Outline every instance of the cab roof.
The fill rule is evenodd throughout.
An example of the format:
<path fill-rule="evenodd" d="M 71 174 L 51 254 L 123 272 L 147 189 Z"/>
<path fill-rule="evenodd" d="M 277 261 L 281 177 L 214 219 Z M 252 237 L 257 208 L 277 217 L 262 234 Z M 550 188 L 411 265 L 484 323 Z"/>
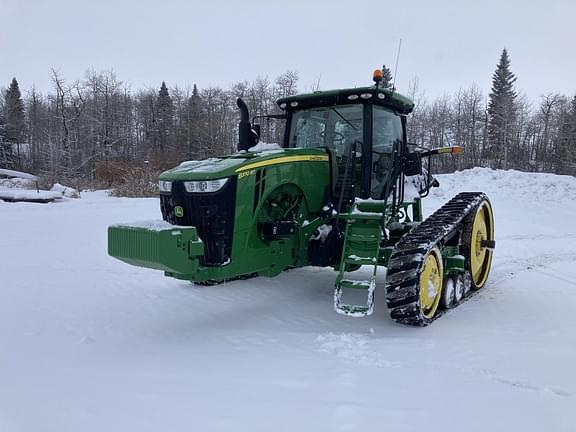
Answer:
<path fill-rule="evenodd" d="M 378 105 L 387 106 L 394 109 L 400 113 L 406 115 L 411 113 L 414 108 L 414 102 L 408 98 L 390 89 L 373 86 L 368 87 L 359 87 L 347 89 L 341 89 L 316 92 L 291 96 L 279 99 L 277 103 L 281 109 L 298 109 L 316 106 L 330 106 L 364 102 L 364 101 Z"/>

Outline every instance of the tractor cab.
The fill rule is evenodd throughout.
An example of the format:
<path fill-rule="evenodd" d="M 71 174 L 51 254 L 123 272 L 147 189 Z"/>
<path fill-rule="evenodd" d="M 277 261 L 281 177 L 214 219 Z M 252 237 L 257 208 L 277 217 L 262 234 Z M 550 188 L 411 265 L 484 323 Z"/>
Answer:
<path fill-rule="evenodd" d="M 286 114 L 286 125 L 283 148 L 325 148 L 329 154 L 332 166 L 332 192 L 334 198 L 343 197 L 343 202 L 348 204 L 353 197 L 385 200 L 402 174 L 402 160 L 407 155 L 405 118 L 413 109 L 413 102 L 391 90 L 380 86 L 376 79 L 376 86 L 311 93 L 284 98 L 278 101 L 278 105 Z"/>

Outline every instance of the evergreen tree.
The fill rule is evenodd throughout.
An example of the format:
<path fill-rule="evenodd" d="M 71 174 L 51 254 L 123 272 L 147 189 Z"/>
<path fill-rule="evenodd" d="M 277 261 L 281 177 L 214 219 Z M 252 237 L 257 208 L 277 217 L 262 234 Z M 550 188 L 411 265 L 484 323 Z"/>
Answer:
<path fill-rule="evenodd" d="M 389 68 L 384 65 L 382 66 L 383 78 L 381 83 L 381 87 L 391 89 L 393 88 L 393 77 L 390 68 Z"/>
<path fill-rule="evenodd" d="M 169 146 L 169 140 L 171 129 L 172 131 L 174 116 L 174 111 L 175 111 L 173 102 L 166 85 L 163 80 L 158 94 L 157 107 L 157 114 L 156 118 L 158 135 L 158 150 L 163 151 L 167 150 Z"/>
<path fill-rule="evenodd" d="M 4 138 L 7 143 L 5 147 L 7 155 L 11 155 L 12 151 L 12 145 L 16 143 L 17 153 L 18 167 L 21 166 L 20 144 L 23 135 L 25 122 L 24 105 L 16 78 L 13 79 L 8 89 L 5 94 L 4 117 L 5 124 L 4 129 Z"/>
<path fill-rule="evenodd" d="M 199 153 L 201 145 L 201 130 L 202 126 L 201 121 L 201 100 L 198 89 L 196 84 L 194 84 L 192 94 L 188 101 L 187 114 L 187 126 L 186 124 L 188 141 L 188 158 L 194 158 Z"/>
<path fill-rule="evenodd" d="M 24 109 L 24 105 L 16 78 L 13 78 L 9 88 L 6 92 L 5 97 L 5 105 L 6 139 L 11 142 L 15 143 L 19 143 L 24 129 L 25 120 Z"/>
<path fill-rule="evenodd" d="M 496 162 L 498 166 L 503 165 L 507 169 L 508 157 L 508 151 L 511 146 L 514 129 L 514 124 L 516 116 L 516 93 L 514 89 L 514 85 L 516 78 L 510 69 L 510 60 L 506 49 L 504 47 L 492 79 L 492 87 L 489 97 L 488 109 L 489 121 L 488 131 L 489 137 L 489 152 L 488 157 Z"/>
<path fill-rule="evenodd" d="M 10 168 L 12 164 L 11 151 L 11 143 L 9 143 L 5 140 L 6 134 L 6 127 L 3 113 L 4 112 L 0 111 L 0 168 Z"/>
<path fill-rule="evenodd" d="M 5 141 L 6 137 L 6 124 L 3 111 L 4 110 L 0 109 L 0 143 Z"/>

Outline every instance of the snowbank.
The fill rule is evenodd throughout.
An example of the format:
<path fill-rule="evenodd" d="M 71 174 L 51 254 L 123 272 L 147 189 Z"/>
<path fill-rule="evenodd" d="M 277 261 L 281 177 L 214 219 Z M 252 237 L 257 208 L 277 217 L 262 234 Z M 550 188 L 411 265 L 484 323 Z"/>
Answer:
<path fill-rule="evenodd" d="M 35 181 L 39 180 L 37 176 L 19 171 L 6 169 L 0 169 L 0 175 L 8 176 L 11 177 L 15 177 L 30 180 Z"/>
<path fill-rule="evenodd" d="M 483 191 L 489 195 L 499 195 L 503 193 L 509 195 L 510 199 L 520 199 L 524 200 L 552 202 L 572 201 L 576 200 L 576 177 L 542 173 L 530 173 L 511 170 L 495 170 L 488 168 L 474 168 L 449 174 L 434 175 L 440 182 L 440 188 L 431 189 L 434 196 L 451 196 L 455 190 Z"/>
<path fill-rule="evenodd" d="M 32 180 L 19 178 L 5 178 L 0 180 L 0 189 L 12 188 L 23 189 L 35 189 L 36 185 L 36 182 Z"/>
<path fill-rule="evenodd" d="M 80 196 L 79 192 L 75 189 L 70 187 L 64 186 L 58 183 L 56 183 L 52 186 L 51 191 L 53 192 L 57 192 L 59 193 L 63 196 L 70 198 L 79 198 Z"/>
<path fill-rule="evenodd" d="M 62 198 L 62 194 L 58 192 L 39 190 L 41 191 L 21 189 L 11 188 L 13 189 L 0 189 L 0 199 L 9 200 L 36 201 L 49 201 Z"/>

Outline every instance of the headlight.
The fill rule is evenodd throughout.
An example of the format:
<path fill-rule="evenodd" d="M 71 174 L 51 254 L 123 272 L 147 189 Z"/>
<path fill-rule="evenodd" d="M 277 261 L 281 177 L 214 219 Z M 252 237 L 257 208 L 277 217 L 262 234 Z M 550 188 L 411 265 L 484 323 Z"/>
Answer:
<path fill-rule="evenodd" d="M 166 181 L 160 180 L 159 183 L 159 188 L 160 192 L 171 192 L 172 184 L 172 182 L 170 181 Z"/>
<path fill-rule="evenodd" d="M 184 185 L 187 192 L 192 193 L 206 193 L 215 192 L 221 189 L 225 185 L 229 178 L 225 178 L 221 179 L 202 181 L 192 181 L 184 182 Z"/>

